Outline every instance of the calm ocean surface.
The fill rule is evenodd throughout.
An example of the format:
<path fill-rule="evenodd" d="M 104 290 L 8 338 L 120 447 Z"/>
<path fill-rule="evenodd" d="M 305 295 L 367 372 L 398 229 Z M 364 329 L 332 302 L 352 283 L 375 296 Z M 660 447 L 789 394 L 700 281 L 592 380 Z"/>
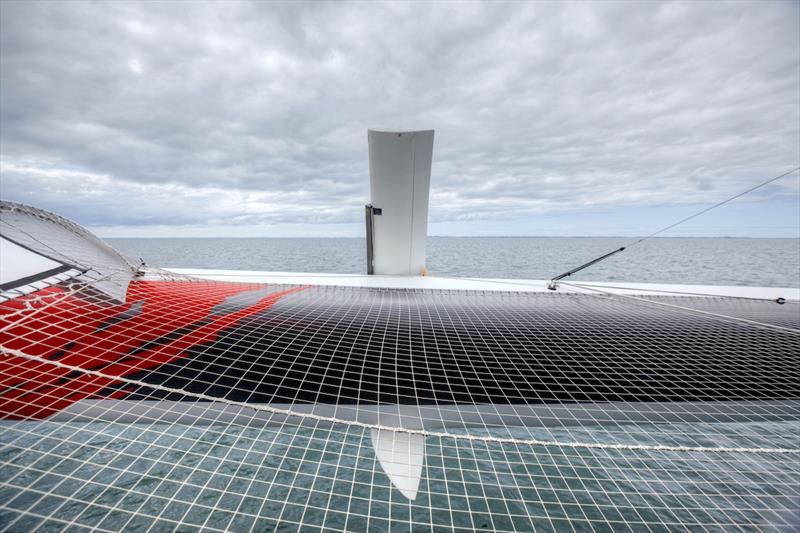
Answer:
<path fill-rule="evenodd" d="M 575 278 L 583 280 L 800 287 L 800 239 L 680 238 L 656 238 L 644 242 L 583 271 Z M 115 248 L 132 258 L 143 258 L 150 266 L 195 268 L 338 273 L 365 273 L 365 242 L 359 238 L 212 238 L 204 239 L 107 239 Z M 427 261 L 429 270 L 437 276 L 548 279 L 630 242 L 633 238 L 451 237 L 429 237 L 427 243 Z"/>

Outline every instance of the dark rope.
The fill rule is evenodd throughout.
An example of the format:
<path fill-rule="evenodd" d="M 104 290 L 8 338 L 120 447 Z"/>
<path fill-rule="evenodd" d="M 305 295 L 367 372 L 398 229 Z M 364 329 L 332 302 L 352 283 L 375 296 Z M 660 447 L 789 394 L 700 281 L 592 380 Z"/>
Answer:
<path fill-rule="evenodd" d="M 624 250 L 662 233 L 709 211 L 732 201 L 793 173 L 800 170 L 800 166 L 763 182 L 700 211 L 682 219 L 616 250 L 608 253 L 557 276 L 551 279 L 547 289 L 556 290 L 558 281 L 603 260 Z"/>
<path fill-rule="evenodd" d="M 551 279 L 550 283 L 548 285 L 548 289 L 552 290 L 556 290 L 556 282 L 560 280 L 588 267 L 609 257 L 625 250 L 625 247 L 620 247 L 619 249 L 615 250 L 577 267 L 571 270 L 561 274 Z"/>

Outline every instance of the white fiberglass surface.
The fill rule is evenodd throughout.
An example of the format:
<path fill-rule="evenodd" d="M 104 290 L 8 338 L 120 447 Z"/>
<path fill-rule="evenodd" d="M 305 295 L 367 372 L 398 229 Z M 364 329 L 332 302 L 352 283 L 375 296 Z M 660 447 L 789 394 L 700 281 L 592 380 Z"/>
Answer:
<path fill-rule="evenodd" d="M 0 237 L 0 284 L 4 284 L 45 272 L 63 266 L 57 262 L 31 251 L 5 238 Z"/>
<path fill-rule="evenodd" d="M 485 278 L 458 278 L 423 276 L 390 276 L 349 274 L 278 272 L 236 270 L 168 268 L 172 272 L 210 280 L 247 282 L 385 288 L 464 290 L 494 291 L 547 292 L 548 280 L 503 279 Z M 558 291 L 584 293 L 600 290 L 616 294 L 647 295 L 667 293 L 753 298 L 800 300 L 800 288 L 731 286 L 683 284 L 662 284 L 615 282 L 588 282 L 576 280 L 560 283 Z"/>

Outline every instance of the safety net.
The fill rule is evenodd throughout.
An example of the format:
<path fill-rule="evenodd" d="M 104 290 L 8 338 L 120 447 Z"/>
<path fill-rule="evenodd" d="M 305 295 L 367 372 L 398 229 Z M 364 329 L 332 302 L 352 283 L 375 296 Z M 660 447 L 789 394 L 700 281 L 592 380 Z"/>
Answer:
<path fill-rule="evenodd" d="M 364 531 L 369 530 L 632 530 L 636 531 L 790 529 L 800 526 L 800 305 L 795 301 L 676 295 L 625 296 L 602 291 L 538 292 L 397 289 L 218 282 L 180 276 L 129 261 L 82 228 L 50 213 L 17 204 L 1 203 L 0 233 L 17 261 L 33 265 L 3 279 L 0 306 L 0 528 L 11 531 L 52 530 Z"/>

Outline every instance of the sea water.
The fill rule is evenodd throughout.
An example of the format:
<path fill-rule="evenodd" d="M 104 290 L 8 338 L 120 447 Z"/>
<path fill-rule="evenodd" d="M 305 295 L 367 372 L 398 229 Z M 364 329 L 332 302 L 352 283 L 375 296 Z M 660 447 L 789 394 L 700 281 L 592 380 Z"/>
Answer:
<path fill-rule="evenodd" d="M 800 239 L 684 238 L 654 238 L 633 246 L 581 272 L 576 278 L 588 281 L 612 281 L 789 287 L 800 287 Z M 145 260 L 149 265 L 161 267 L 332 273 L 366 273 L 365 240 L 357 238 L 296 238 L 168 239 L 108 239 L 109 243 L 131 258 Z M 429 237 L 427 241 L 427 263 L 429 271 L 436 276 L 529 279 L 548 279 L 634 241 L 630 238 L 452 237 Z"/>
<path fill-rule="evenodd" d="M 91 528 L 107 531 L 472 531 L 671 531 L 675 530 L 724 531 L 772 528 L 789 531 L 797 523 L 799 462 L 792 456 L 771 454 L 620 450 L 502 443 L 445 437 L 427 437 L 424 468 L 417 498 L 410 502 L 394 489 L 376 461 L 368 429 L 346 426 L 325 428 L 216 425 L 26 422 L 0 422 L 0 526 L 11 531 L 79 531 Z M 668 425 L 675 436 L 694 435 L 683 444 L 707 446 L 800 447 L 797 421 Z M 557 429 L 507 428 L 500 435 L 526 439 L 544 437 L 564 442 L 610 442 L 606 428 L 589 426 L 581 429 Z M 658 445 L 658 436 L 675 444 L 659 425 L 637 424 L 634 431 L 614 435 L 613 443 Z M 492 435 L 492 430 L 472 431 L 473 436 Z M 714 438 L 695 437 L 705 431 Z"/>

